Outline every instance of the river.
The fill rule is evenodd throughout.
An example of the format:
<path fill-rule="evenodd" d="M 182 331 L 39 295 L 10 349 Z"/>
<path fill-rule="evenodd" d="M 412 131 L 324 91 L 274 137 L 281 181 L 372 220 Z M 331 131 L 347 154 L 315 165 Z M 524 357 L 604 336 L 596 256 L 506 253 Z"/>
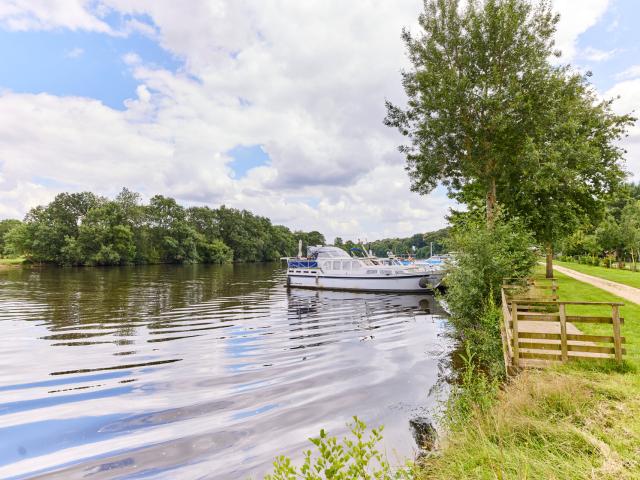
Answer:
<path fill-rule="evenodd" d="M 0 478 L 164 478 L 257 479 L 270 470 L 274 456 L 281 454 L 296 456 L 309 445 L 307 438 L 325 427 L 330 434 L 343 435 L 350 417 L 356 414 L 371 426 L 385 425 L 383 447 L 392 463 L 417 451 L 408 419 L 431 414 L 437 400 L 433 390 L 447 371 L 451 347 L 445 315 L 432 296 L 322 292 L 286 289 L 283 269 L 277 264 L 254 265 L 12 269 L 0 273 Z"/>

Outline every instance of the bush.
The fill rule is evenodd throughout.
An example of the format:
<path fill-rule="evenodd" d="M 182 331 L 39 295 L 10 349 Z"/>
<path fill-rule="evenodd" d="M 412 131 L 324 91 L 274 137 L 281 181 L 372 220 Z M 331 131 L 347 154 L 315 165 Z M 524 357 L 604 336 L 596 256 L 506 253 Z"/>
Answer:
<path fill-rule="evenodd" d="M 325 431 L 321 429 L 319 437 L 309 439 L 317 449 L 317 455 L 313 456 L 311 449 L 305 452 L 303 465 L 299 468 L 295 467 L 290 458 L 283 456 L 278 457 L 274 463 L 274 473 L 266 476 L 264 480 L 293 480 L 298 478 L 309 480 L 333 479 L 338 480 L 369 479 L 391 480 L 396 479 L 408 479 L 413 478 L 411 465 L 407 465 L 403 468 L 393 470 L 383 455 L 377 450 L 376 445 L 382 438 L 382 427 L 372 429 L 368 439 L 365 438 L 366 425 L 355 416 L 353 423 L 349 425 L 352 438 L 345 437 L 340 443 L 336 437 L 329 437 Z"/>
<path fill-rule="evenodd" d="M 467 219 L 463 223 L 455 226 L 450 240 L 451 250 L 456 252 L 456 264 L 446 277 L 448 289 L 445 298 L 451 315 L 450 319 L 461 337 L 468 343 L 476 358 L 487 366 L 492 374 L 504 371 L 499 326 L 501 316 L 500 311 L 496 306 L 501 304 L 501 286 L 505 278 L 525 278 L 530 276 L 537 261 L 536 255 L 532 248 L 534 241 L 530 233 L 516 220 L 506 221 L 499 219 L 492 229 L 488 228 L 481 219 Z"/>

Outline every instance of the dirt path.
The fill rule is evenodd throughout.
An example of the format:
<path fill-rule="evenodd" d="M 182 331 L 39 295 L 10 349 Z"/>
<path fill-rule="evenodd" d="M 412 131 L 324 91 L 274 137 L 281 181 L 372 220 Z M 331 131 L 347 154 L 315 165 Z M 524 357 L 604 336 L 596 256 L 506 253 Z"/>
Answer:
<path fill-rule="evenodd" d="M 581 273 L 565 267 L 554 265 L 554 270 L 555 270 L 577 280 L 590 284 L 596 287 L 616 295 L 634 303 L 640 304 L 640 289 L 632 287 L 605 279 Z"/>

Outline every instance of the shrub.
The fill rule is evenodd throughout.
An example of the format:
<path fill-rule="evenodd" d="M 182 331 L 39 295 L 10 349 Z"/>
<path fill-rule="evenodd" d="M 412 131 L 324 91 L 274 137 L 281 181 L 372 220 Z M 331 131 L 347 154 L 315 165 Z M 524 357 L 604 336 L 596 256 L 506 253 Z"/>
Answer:
<path fill-rule="evenodd" d="M 530 276 L 537 261 L 537 257 L 532 247 L 534 241 L 531 235 L 518 220 L 507 221 L 499 219 L 493 228 L 487 228 L 482 220 L 467 217 L 464 222 L 455 226 L 450 240 L 451 250 L 456 252 L 456 264 L 447 276 L 446 281 L 448 288 L 445 298 L 451 315 L 450 319 L 460 336 L 468 343 L 476 358 L 490 368 L 490 374 L 505 370 L 502 366 L 502 351 L 499 328 L 500 312 L 495 305 L 500 305 L 501 286 L 505 278 L 525 278 Z"/>
<path fill-rule="evenodd" d="M 317 455 L 313 455 L 311 450 L 307 450 L 304 454 L 304 462 L 300 468 L 295 467 L 290 458 L 283 456 L 277 457 L 274 463 L 274 473 L 263 477 L 267 480 L 292 480 L 296 479 L 315 480 L 329 479 L 340 480 L 367 479 L 392 480 L 413 478 L 411 465 L 407 465 L 403 468 L 394 470 L 382 454 L 377 450 L 376 445 L 381 441 L 383 427 L 372 429 L 369 438 L 365 440 L 366 424 L 354 416 L 353 423 L 349 425 L 352 438 L 344 437 L 341 443 L 334 437 L 329 437 L 323 428 L 320 432 L 319 437 L 308 439 L 317 448 Z"/>

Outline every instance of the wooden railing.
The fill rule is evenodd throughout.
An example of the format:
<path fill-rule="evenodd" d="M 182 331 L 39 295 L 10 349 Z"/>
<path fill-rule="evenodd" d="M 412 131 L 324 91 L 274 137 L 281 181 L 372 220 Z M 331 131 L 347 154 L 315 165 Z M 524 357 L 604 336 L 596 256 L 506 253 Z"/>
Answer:
<path fill-rule="evenodd" d="M 521 368 L 580 359 L 605 359 L 612 358 L 621 363 L 626 350 L 622 347 L 626 340 L 621 335 L 621 327 L 624 323 L 624 319 L 620 317 L 620 307 L 624 304 L 615 302 L 572 302 L 558 301 L 557 288 L 554 281 L 551 285 L 519 285 L 505 284 L 502 289 L 502 320 L 501 329 L 505 364 L 508 374 Z M 611 316 L 567 315 L 567 306 L 581 306 L 608 306 L 611 310 Z M 574 323 L 612 324 L 612 335 L 586 335 L 575 328 Z M 550 295 L 544 295 L 539 292 L 550 291 Z"/>

